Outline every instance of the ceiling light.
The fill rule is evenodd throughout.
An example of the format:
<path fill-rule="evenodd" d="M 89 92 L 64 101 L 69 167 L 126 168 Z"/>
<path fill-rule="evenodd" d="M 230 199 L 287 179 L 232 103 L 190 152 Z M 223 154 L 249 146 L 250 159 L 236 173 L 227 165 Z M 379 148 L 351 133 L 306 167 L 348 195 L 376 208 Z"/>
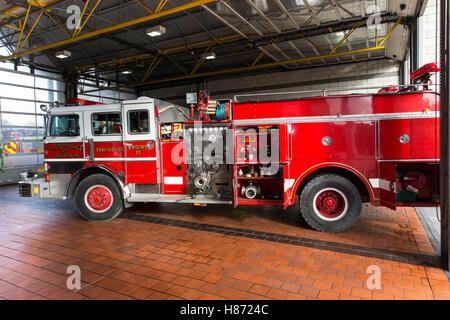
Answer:
<path fill-rule="evenodd" d="M 69 57 L 71 56 L 71 52 L 67 50 L 63 50 L 61 51 L 57 51 L 55 54 L 56 57 L 60 59 L 64 59 Z"/>
<path fill-rule="evenodd" d="M 128 75 L 126 74 L 130 74 L 133 73 L 129 70 L 125 70 L 121 72 L 123 74 Z"/>
<path fill-rule="evenodd" d="M 209 53 L 208 53 L 204 55 L 204 58 L 207 60 L 211 60 L 216 58 L 216 54 L 213 52 Z"/>
<path fill-rule="evenodd" d="M 147 35 L 151 36 L 152 37 L 161 36 L 159 35 L 165 34 L 166 30 L 164 26 L 159 25 L 147 29 L 146 31 Z"/>

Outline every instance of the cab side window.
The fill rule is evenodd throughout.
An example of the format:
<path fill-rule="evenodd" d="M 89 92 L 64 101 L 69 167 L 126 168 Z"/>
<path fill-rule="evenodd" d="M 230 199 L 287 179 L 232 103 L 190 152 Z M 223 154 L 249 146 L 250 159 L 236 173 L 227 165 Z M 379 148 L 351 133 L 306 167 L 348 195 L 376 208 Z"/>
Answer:
<path fill-rule="evenodd" d="M 50 136 L 56 137 L 65 136 L 79 136 L 80 134 L 79 115 L 56 115 L 51 118 L 50 132 Z"/>
<path fill-rule="evenodd" d="M 138 110 L 134 111 L 129 111 L 128 114 L 128 120 L 129 134 L 146 134 L 150 132 L 149 127 L 149 112 L 146 110 Z"/>
<path fill-rule="evenodd" d="M 96 113 L 92 114 L 92 129 L 94 135 L 120 135 L 122 132 L 122 127 L 120 113 L 118 112 L 112 112 L 108 113 Z"/>

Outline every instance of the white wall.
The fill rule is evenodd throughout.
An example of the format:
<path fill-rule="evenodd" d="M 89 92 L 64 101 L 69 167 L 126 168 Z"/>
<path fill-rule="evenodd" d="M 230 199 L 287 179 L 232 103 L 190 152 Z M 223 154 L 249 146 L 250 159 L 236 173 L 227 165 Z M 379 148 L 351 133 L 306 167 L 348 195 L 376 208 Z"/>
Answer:
<path fill-rule="evenodd" d="M 419 18 L 419 32 L 421 53 L 419 59 L 421 65 L 432 62 L 438 62 L 439 56 L 439 39 L 435 37 L 439 37 L 439 16 L 436 14 L 439 14 L 439 0 L 428 0 L 423 16 Z"/>
<path fill-rule="evenodd" d="M 424 13 L 419 19 L 419 44 L 420 48 L 419 59 L 419 65 L 421 66 L 428 63 L 435 62 L 439 62 L 440 57 L 439 56 L 439 34 L 440 30 L 439 21 L 439 12 L 440 0 L 428 0 Z M 439 77 L 434 76 L 431 78 L 434 84 L 438 83 Z"/>
<path fill-rule="evenodd" d="M 261 74 L 248 76 L 244 75 L 228 76 L 224 79 L 216 78 L 207 81 L 207 89 L 212 95 L 212 99 L 221 98 L 231 98 L 236 94 L 283 92 L 289 91 L 312 90 L 318 90 L 330 88 L 354 88 L 371 86 L 375 86 L 380 88 L 387 85 L 394 85 L 399 83 L 399 63 L 385 59 L 362 62 L 358 62 L 331 66 L 317 67 L 308 69 L 294 70 L 290 71 L 266 72 Z M 195 92 L 197 88 L 196 84 L 183 86 L 169 87 L 141 92 L 141 96 L 143 95 L 180 104 L 184 104 L 185 100 L 184 96 L 186 92 Z M 357 93 L 376 92 L 377 89 L 373 90 L 343 91 L 339 93 Z M 292 98 L 299 95 L 282 96 L 282 98 Z M 310 95 L 318 95 L 318 92 Z M 306 93 L 301 96 L 309 96 Z M 246 99 L 241 97 L 240 101 Z"/>

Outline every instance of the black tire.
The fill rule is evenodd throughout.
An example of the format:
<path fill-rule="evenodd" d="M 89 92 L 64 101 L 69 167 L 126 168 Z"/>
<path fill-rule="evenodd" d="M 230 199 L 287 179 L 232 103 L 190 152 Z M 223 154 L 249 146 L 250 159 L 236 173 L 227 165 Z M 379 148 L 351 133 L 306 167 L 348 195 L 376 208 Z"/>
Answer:
<path fill-rule="evenodd" d="M 107 175 L 103 174 L 93 174 L 80 182 L 75 192 L 75 205 L 80 215 L 85 219 L 91 221 L 108 221 L 114 219 L 122 213 L 124 206 L 120 191 L 115 181 Z M 111 200 L 106 208 L 102 208 L 101 212 L 97 212 L 86 203 L 88 202 L 87 197 L 90 192 L 98 186 L 104 188 L 111 196 Z"/>
<path fill-rule="evenodd" d="M 360 193 L 351 181 L 337 174 L 322 174 L 317 176 L 307 183 L 301 192 L 300 197 L 300 214 L 309 226 L 318 231 L 336 233 L 345 231 L 354 225 L 360 215 L 362 204 Z M 335 211 L 329 207 L 326 208 L 331 210 L 329 214 L 324 214 L 320 207 L 324 203 L 320 201 L 330 195 L 334 195 L 334 199 L 338 201 L 331 200 L 333 205 L 331 208 L 335 208 L 336 204 L 339 204 Z"/>

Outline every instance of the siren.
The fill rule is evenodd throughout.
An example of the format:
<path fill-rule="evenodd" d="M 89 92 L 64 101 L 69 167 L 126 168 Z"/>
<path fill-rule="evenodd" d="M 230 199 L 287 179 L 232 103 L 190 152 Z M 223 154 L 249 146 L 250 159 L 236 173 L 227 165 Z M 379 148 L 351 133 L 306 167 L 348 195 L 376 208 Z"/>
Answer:
<path fill-rule="evenodd" d="M 436 63 L 430 63 L 426 64 L 420 68 L 414 71 L 410 74 L 410 78 L 413 82 L 417 84 L 422 83 L 427 83 L 431 77 L 432 73 L 439 72 L 440 68 L 438 64 Z"/>

